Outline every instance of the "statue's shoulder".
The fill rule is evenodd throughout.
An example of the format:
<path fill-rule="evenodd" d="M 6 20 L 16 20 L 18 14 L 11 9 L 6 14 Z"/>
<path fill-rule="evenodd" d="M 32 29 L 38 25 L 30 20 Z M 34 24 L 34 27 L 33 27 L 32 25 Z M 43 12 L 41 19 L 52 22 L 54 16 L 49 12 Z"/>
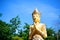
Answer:
<path fill-rule="evenodd" d="M 30 27 L 34 27 L 33 23 L 31 26 L 30 24 Z"/>
<path fill-rule="evenodd" d="M 40 23 L 40 25 L 44 25 L 45 27 L 45 24 L 44 23 Z"/>

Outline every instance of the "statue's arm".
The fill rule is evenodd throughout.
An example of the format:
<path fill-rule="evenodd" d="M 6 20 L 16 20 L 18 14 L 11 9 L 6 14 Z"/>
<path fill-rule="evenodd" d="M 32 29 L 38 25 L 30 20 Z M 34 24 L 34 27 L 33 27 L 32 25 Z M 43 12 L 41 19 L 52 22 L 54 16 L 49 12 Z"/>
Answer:
<path fill-rule="evenodd" d="M 34 31 L 33 25 L 30 25 L 29 30 L 29 39 L 33 39 L 32 38 Z"/>
<path fill-rule="evenodd" d="M 40 35 L 44 37 L 45 39 L 47 36 L 45 24 L 42 24 L 42 25 L 41 29 L 40 27 L 36 27 L 36 28 Z"/>
<path fill-rule="evenodd" d="M 45 24 L 41 25 L 43 26 L 42 29 L 43 33 L 43 37 L 46 38 L 47 38 L 47 36 L 46 25 Z"/>
<path fill-rule="evenodd" d="M 29 28 L 29 40 L 30 40 L 32 35 L 31 34 L 31 25 Z"/>

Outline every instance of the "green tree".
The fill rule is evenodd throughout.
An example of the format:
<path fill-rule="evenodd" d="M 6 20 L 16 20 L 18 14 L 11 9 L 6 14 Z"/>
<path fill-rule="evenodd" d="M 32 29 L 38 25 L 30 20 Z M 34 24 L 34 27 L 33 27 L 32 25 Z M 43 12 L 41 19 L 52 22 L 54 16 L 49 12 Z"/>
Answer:
<path fill-rule="evenodd" d="M 21 36 L 20 38 L 17 34 L 16 36 L 12 37 L 12 40 L 23 40 Z"/>
<path fill-rule="evenodd" d="M 16 30 L 21 26 L 19 26 L 20 22 L 20 19 L 17 15 L 16 17 L 11 19 L 10 22 L 11 23 L 10 27 L 11 25 L 10 29 L 13 34 L 15 34 Z"/>
<path fill-rule="evenodd" d="M 60 40 L 60 30 L 58 30 L 58 33 L 57 31 L 56 36 L 57 40 Z"/>
<path fill-rule="evenodd" d="M 23 38 L 25 40 L 30 40 L 28 39 L 29 35 L 28 37 L 29 31 L 29 24 L 25 23 L 24 28 L 23 26 L 24 30 L 22 31 L 21 29 L 20 34 L 19 36 Z"/>
<path fill-rule="evenodd" d="M 29 40 L 29 24 L 25 23 L 24 30 L 25 28 L 24 33 L 25 33 L 24 36 L 24 40 Z"/>
<path fill-rule="evenodd" d="M 10 24 L 2 21 L 1 19 L 0 22 L 0 40 L 11 40 L 14 35 L 16 35 L 15 32 L 16 32 L 16 28 L 17 30 L 19 26 L 20 28 L 19 23 L 20 25 L 20 20 L 18 16 L 16 16 L 16 17 L 11 19 L 10 22 Z M 18 36 L 18 35 L 17 34 L 17 36 Z"/>
<path fill-rule="evenodd" d="M 60 30 L 58 30 L 58 33 L 59 37 L 58 35 L 59 39 L 60 40 Z"/>
<path fill-rule="evenodd" d="M 53 36 L 54 33 L 55 35 L 55 31 L 51 28 L 47 28 L 47 35 L 49 36 Z"/>
<path fill-rule="evenodd" d="M 0 21 L 0 40 L 11 40 L 11 37 L 10 34 L 11 36 L 10 31 L 9 24 L 6 23 L 1 20 Z"/>
<path fill-rule="evenodd" d="M 51 28 L 47 28 L 47 38 L 44 40 L 56 40 L 56 38 L 55 31 Z"/>
<path fill-rule="evenodd" d="M 23 33 L 22 28 L 19 32 L 19 37 L 23 37 Z"/>

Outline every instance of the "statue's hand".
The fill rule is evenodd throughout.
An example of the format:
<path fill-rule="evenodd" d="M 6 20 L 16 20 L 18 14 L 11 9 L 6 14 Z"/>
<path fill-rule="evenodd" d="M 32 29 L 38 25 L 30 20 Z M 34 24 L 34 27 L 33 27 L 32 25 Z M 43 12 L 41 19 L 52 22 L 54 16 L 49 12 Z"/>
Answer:
<path fill-rule="evenodd" d="M 43 35 L 44 33 L 41 29 L 40 25 L 38 25 L 34 24 L 35 29 L 39 32 L 39 34 Z"/>
<path fill-rule="evenodd" d="M 37 30 L 41 30 L 41 28 L 39 24 L 34 24 L 34 28 Z"/>

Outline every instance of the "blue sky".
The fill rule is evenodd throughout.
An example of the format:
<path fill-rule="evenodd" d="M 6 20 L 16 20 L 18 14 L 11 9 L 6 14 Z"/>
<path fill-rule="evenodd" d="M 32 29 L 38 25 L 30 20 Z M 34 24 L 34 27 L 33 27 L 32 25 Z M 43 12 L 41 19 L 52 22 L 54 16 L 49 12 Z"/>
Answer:
<path fill-rule="evenodd" d="M 0 0 L 0 13 L 4 14 L 3 15 L 0 19 L 8 23 L 9 23 L 9 20 L 17 16 L 18 15 L 19 15 L 21 22 L 22 27 L 24 24 L 24 23 L 33 24 L 32 16 L 32 12 L 33 12 L 35 8 L 37 8 L 41 14 L 41 18 L 40 16 L 41 20 L 41 23 L 44 23 L 48 26 L 46 27 L 51 27 L 55 29 L 56 30 L 60 29 L 59 25 L 57 26 L 55 26 L 58 21 L 59 19 L 60 21 L 59 17 L 60 13 L 60 0 Z"/>

